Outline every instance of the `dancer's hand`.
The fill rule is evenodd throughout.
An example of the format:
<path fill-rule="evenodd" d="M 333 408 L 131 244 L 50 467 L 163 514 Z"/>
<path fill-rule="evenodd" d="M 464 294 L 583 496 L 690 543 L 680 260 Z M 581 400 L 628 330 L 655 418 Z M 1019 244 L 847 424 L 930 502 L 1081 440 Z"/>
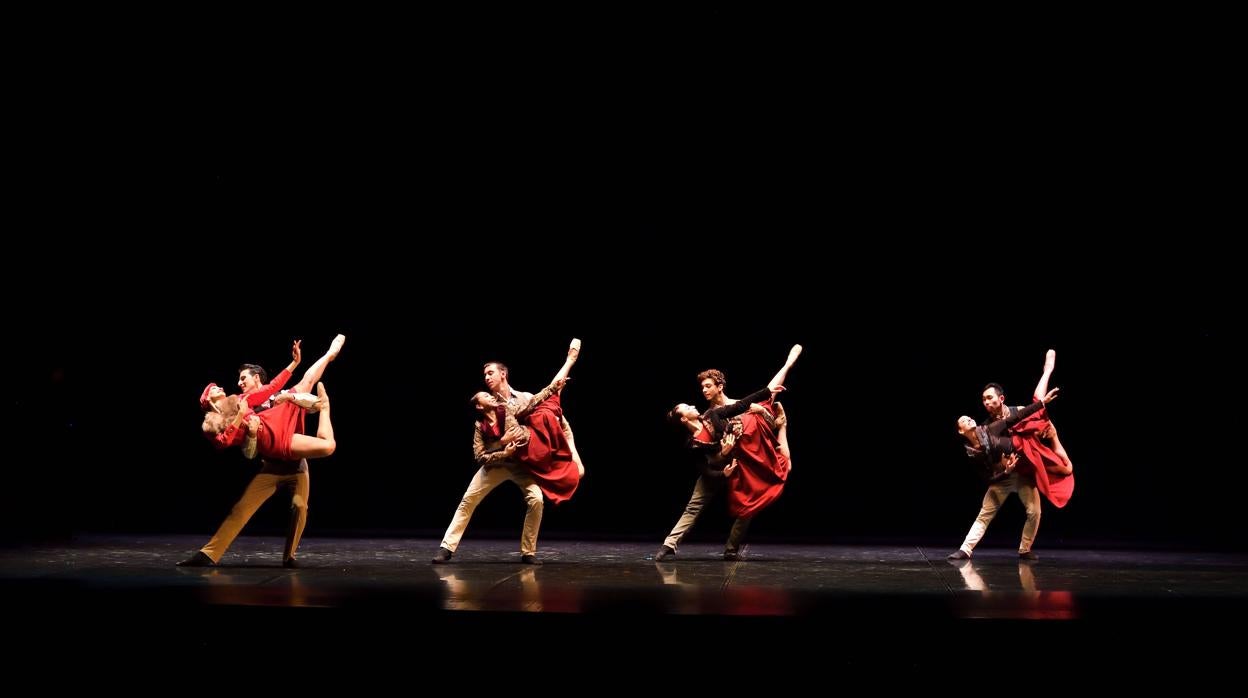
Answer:
<path fill-rule="evenodd" d="M 301 361 L 301 340 L 295 340 L 292 345 L 292 349 L 291 351 L 293 364 L 298 365 Z"/>
<path fill-rule="evenodd" d="M 258 416 L 253 413 L 247 417 L 247 424 L 248 434 L 252 437 L 257 435 L 260 423 Z"/>
<path fill-rule="evenodd" d="M 725 477 L 730 476 L 739 466 L 738 462 L 735 458 L 732 462 L 723 469 L 723 473 Z"/>
<path fill-rule="evenodd" d="M 786 390 L 785 386 L 781 385 L 777 385 L 774 387 L 770 388 L 771 393 L 773 398 L 778 394 Z"/>
<path fill-rule="evenodd" d="M 1057 397 L 1060 389 L 1058 388 L 1053 388 L 1046 394 L 1042 400 L 1046 404 L 1050 402 Z"/>
<path fill-rule="evenodd" d="M 515 426 L 508 429 L 503 435 L 500 440 L 501 443 L 506 444 L 511 444 L 517 442 L 522 441 L 526 433 L 523 427 L 519 426 Z"/>

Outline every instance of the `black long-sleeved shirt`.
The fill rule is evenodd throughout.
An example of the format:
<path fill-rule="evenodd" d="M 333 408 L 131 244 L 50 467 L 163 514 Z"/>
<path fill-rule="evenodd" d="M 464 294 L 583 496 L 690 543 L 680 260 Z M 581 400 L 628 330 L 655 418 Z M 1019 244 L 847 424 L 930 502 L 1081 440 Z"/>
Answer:
<path fill-rule="evenodd" d="M 1021 408 L 1009 408 L 1009 414 L 1005 417 L 975 428 L 981 447 L 976 448 L 968 444 L 966 448 L 967 456 L 978 465 L 985 477 L 990 480 L 996 480 L 1004 474 L 995 472 L 1001 458 L 1015 452 L 1012 438 L 1008 433 L 1009 428 L 1023 419 L 1036 413 L 1045 407 L 1045 403 L 1038 401 Z"/>

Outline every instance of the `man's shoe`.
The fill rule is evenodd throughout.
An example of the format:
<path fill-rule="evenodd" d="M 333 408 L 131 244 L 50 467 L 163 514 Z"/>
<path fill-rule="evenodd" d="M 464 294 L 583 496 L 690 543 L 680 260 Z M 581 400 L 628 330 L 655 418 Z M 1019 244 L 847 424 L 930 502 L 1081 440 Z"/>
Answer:
<path fill-rule="evenodd" d="M 662 561 L 670 557 L 675 556 L 676 552 L 674 549 L 666 545 L 663 545 L 654 556 L 654 561 Z"/>
<path fill-rule="evenodd" d="M 1039 556 L 1032 551 L 1027 551 L 1025 552 L 1020 552 L 1019 557 L 1020 561 L 1039 561 Z"/>
<path fill-rule="evenodd" d="M 207 567 L 216 565 L 211 558 L 201 551 L 198 551 L 190 557 L 177 563 L 176 566 L 193 567 Z"/>
<path fill-rule="evenodd" d="M 970 554 L 960 549 L 949 555 L 948 555 L 946 559 L 951 560 L 963 560 L 972 558 Z"/>
<path fill-rule="evenodd" d="M 288 558 L 283 561 L 282 566 L 285 568 L 296 569 L 304 566 L 295 559 L 297 558 Z"/>
<path fill-rule="evenodd" d="M 443 564 L 449 562 L 453 555 L 452 551 L 444 547 L 440 547 L 436 554 L 431 560 L 431 564 Z"/>
<path fill-rule="evenodd" d="M 722 558 L 726 561 L 739 561 L 742 559 L 740 554 L 736 551 L 725 551 Z"/>
<path fill-rule="evenodd" d="M 530 554 L 522 556 L 521 561 L 524 564 L 538 566 L 543 565 L 542 561 L 538 559 L 535 555 Z"/>

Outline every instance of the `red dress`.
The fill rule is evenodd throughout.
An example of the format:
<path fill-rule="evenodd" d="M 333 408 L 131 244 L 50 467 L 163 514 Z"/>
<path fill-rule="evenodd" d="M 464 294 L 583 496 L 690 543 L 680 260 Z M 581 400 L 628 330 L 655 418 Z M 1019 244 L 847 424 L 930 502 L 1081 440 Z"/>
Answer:
<path fill-rule="evenodd" d="M 541 401 L 524 419 L 523 424 L 529 428 L 529 442 L 516 450 L 515 457 L 538 485 L 547 499 L 556 504 L 571 498 L 579 484 L 580 474 L 562 428 L 562 415 L 560 394 L 553 393 Z M 485 440 L 497 442 L 504 432 L 504 426 L 507 419 L 515 420 L 513 409 L 501 405 L 497 408 L 500 418 L 492 425 L 484 420 L 478 423 Z"/>
<path fill-rule="evenodd" d="M 1065 475 L 1057 475 L 1049 472 L 1046 466 L 1053 465 L 1064 467 L 1065 463 L 1052 448 L 1040 440 L 1039 435 L 1048 429 L 1050 425 L 1046 409 L 1023 419 L 1010 428 L 1011 439 L 1017 452 L 1022 456 L 1018 467 L 1025 472 L 1029 471 L 1033 473 L 1037 488 L 1055 507 L 1062 508 L 1067 504 L 1073 494 L 1075 482 L 1073 474 Z"/>
<path fill-rule="evenodd" d="M 528 443 L 516 451 L 517 458 L 526 468 L 549 500 L 556 504 L 571 498 L 579 484 L 580 475 L 562 428 L 562 415 L 560 395 L 556 393 L 539 404 L 524 421 L 531 431 Z"/>
<path fill-rule="evenodd" d="M 754 414 L 747 412 L 740 415 L 743 429 L 730 455 L 737 461 L 739 467 L 728 477 L 728 509 L 734 517 L 751 517 L 774 502 L 782 493 L 790 468 L 789 459 L 779 451 L 777 437 L 768 422 Z M 772 410 L 771 399 L 758 403 L 767 409 Z"/>

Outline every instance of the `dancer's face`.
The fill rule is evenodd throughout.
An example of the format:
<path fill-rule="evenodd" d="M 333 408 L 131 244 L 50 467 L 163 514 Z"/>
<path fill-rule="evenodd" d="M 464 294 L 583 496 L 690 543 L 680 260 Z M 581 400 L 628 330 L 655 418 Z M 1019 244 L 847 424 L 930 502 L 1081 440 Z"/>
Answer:
<path fill-rule="evenodd" d="M 974 419 L 973 419 L 968 416 L 963 416 L 958 419 L 958 429 L 959 433 L 965 435 L 976 428 L 977 424 Z"/>
<path fill-rule="evenodd" d="M 491 393 L 497 393 L 506 379 L 506 372 L 500 369 L 497 364 L 486 364 L 483 374 L 484 382 Z"/>
<path fill-rule="evenodd" d="M 483 412 L 489 409 L 496 407 L 500 404 L 490 393 L 482 391 L 475 394 L 473 399 L 476 409 Z"/>
<path fill-rule="evenodd" d="M 703 397 L 709 402 L 714 403 L 718 397 L 722 394 L 723 390 L 722 386 L 717 385 L 712 379 L 708 378 L 701 381 L 701 389 Z"/>
<path fill-rule="evenodd" d="M 262 387 L 259 377 L 250 370 L 246 369 L 240 372 L 237 384 L 241 392 L 245 394 L 255 391 Z"/>
<path fill-rule="evenodd" d="M 686 421 L 690 421 L 698 418 L 699 414 L 696 408 L 685 403 L 679 403 L 674 409 L 674 413 L 676 414 Z"/>
<path fill-rule="evenodd" d="M 995 388 L 987 388 L 982 395 L 982 402 L 987 412 L 991 415 L 999 415 L 1003 407 L 1003 396 L 998 393 Z"/>

